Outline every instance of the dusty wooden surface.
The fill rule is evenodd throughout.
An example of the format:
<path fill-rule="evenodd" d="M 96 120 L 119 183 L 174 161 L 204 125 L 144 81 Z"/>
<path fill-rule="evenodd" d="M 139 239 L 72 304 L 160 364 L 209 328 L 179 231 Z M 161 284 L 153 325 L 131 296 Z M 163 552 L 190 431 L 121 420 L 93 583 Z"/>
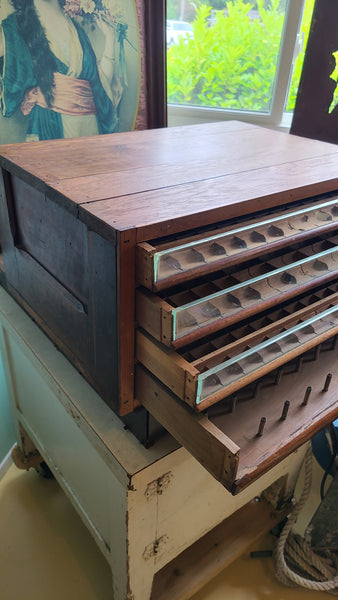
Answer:
<path fill-rule="evenodd" d="M 35 185 L 39 180 L 39 186 L 73 212 L 78 204 L 80 218 L 107 233 L 109 226 L 119 230 L 137 228 L 138 241 L 243 214 L 335 189 L 338 185 L 336 169 L 338 154 L 337 146 L 304 139 L 238 122 L 227 122 L 216 124 L 127 133 L 69 140 L 58 140 L 35 143 L 33 148 L 15 144 L 1 147 L 1 164 Z"/>

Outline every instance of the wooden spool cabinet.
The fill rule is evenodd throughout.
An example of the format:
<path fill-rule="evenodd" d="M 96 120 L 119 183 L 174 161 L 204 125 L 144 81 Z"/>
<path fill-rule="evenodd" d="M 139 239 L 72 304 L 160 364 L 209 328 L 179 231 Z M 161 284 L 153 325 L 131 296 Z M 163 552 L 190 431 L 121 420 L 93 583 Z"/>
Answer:
<path fill-rule="evenodd" d="M 338 416 L 335 339 L 338 332 L 338 236 L 337 149 L 334 145 L 308 140 L 237 122 L 74 139 L 1 146 L 1 172 L 0 227 L 2 283 L 13 297 L 28 312 L 117 415 L 149 443 L 146 427 L 147 411 L 184 446 L 233 494 L 242 490 Z M 327 374 L 332 375 L 328 390 L 324 391 Z M 313 390 L 304 401 L 309 386 Z"/>

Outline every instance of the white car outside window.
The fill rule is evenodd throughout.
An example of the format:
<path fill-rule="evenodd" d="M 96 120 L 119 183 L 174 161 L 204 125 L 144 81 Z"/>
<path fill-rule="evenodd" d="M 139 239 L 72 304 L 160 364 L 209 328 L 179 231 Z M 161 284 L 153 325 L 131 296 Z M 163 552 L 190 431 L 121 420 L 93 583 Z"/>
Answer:
<path fill-rule="evenodd" d="M 190 23 L 182 21 L 167 20 L 166 29 L 167 45 L 170 46 L 178 43 L 181 37 L 187 38 L 188 36 L 192 38 L 193 36 L 193 29 Z"/>

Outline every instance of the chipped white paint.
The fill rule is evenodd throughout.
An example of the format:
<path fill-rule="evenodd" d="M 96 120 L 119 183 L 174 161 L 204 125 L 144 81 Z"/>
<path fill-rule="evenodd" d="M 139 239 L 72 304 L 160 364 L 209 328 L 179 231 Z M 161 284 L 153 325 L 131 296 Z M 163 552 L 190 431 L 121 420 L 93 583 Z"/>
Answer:
<path fill-rule="evenodd" d="M 111 600 L 149 600 L 154 574 L 167 563 L 255 496 L 279 477 L 287 473 L 297 473 L 303 454 L 302 450 L 293 454 L 236 497 L 231 496 L 184 448 L 178 448 L 167 435 L 147 451 L 123 425 L 119 419 L 103 402 L 66 359 L 14 301 L 0 287 L 0 350 L 4 365 L 17 434 L 19 440 L 19 424 L 23 426 L 92 534 L 110 565 L 113 579 Z"/>
<path fill-rule="evenodd" d="M 173 475 L 170 471 L 157 479 L 153 481 L 148 484 L 145 493 L 145 497 L 149 500 L 154 496 L 163 494 L 168 487 L 172 479 Z"/>
<path fill-rule="evenodd" d="M 163 535 L 152 543 L 148 545 L 145 549 L 143 553 L 143 557 L 146 561 L 162 553 L 165 549 L 165 545 L 167 544 L 168 540 L 169 539 L 167 535 Z"/>

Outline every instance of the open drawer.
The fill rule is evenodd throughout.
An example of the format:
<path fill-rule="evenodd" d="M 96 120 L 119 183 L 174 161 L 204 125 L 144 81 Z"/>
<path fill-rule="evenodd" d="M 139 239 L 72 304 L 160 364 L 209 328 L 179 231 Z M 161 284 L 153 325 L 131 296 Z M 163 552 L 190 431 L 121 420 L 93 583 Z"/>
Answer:
<path fill-rule="evenodd" d="M 221 271 L 194 282 L 184 284 L 156 295 L 143 288 L 136 290 L 136 316 L 138 324 L 157 340 L 168 346 L 181 347 L 212 333 L 247 318 L 253 318 L 257 313 L 333 280 L 338 275 L 338 237 L 331 238 L 318 240 L 313 244 L 309 243 L 296 250 L 288 250 L 271 257 L 260 259 L 240 270 L 232 273 Z"/>
<path fill-rule="evenodd" d="M 304 354 L 313 347 L 319 352 L 319 344 L 326 342 L 326 349 L 335 344 L 338 327 L 338 292 L 333 293 L 329 296 L 330 291 L 338 289 L 338 282 L 330 288 L 326 288 L 301 300 L 294 302 L 229 331 L 222 332 L 211 339 L 200 342 L 176 352 L 161 345 L 143 331 L 137 331 L 136 344 L 137 359 L 179 397 L 196 410 L 201 411 L 225 398 L 231 396 L 230 405 L 236 401 L 232 395 L 242 388 L 255 382 L 268 372 L 273 371 L 299 356 L 297 367 L 299 369 Z M 318 300 L 322 294 L 326 296 Z"/>
<path fill-rule="evenodd" d="M 277 211 L 265 216 L 222 227 L 192 236 L 164 242 L 142 242 L 137 245 L 137 278 L 139 283 L 150 290 L 158 291 L 221 269 L 228 268 L 239 263 L 276 250 L 282 246 L 299 242 L 303 239 L 309 239 L 328 232 L 338 226 L 338 198 L 334 197 L 330 199 L 321 198 L 304 204 L 297 209 Z"/>
<path fill-rule="evenodd" d="M 230 491 L 235 494 L 255 480 L 320 430 L 338 417 L 337 389 L 338 377 L 336 368 L 337 362 L 337 347 L 330 350 L 317 353 L 310 351 L 307 360 L 302 363 L 300 371 L 289 367 L 278 381 L 269 374 L 261 380 L 258 393 L 246 396 L 246 388 L 238 395 L 236 405 L 229 408 L 229 403 L 225 400 L 209 408 L 207 413 L 196 413 L 188 406 L 180 401 L 172 392 L 141 366 L 136 367 L 136 396 L 139 401 L 208 471 Z"/>

